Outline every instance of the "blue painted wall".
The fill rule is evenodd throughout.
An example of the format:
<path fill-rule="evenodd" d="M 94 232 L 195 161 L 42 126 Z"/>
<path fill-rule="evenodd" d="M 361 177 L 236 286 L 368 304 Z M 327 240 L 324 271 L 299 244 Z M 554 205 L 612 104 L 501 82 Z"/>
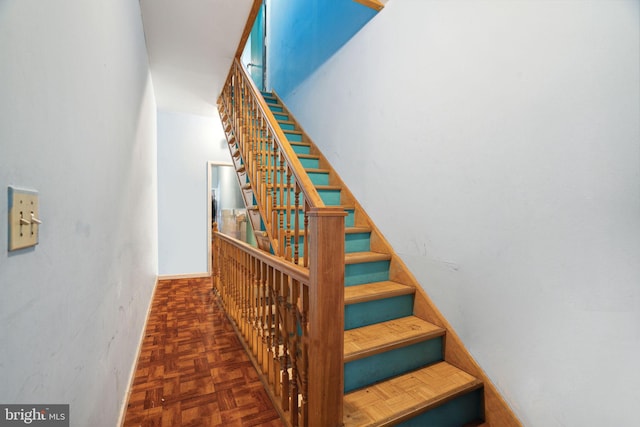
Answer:
<path fill-rule="evenodd" d="M 268 85 L 282 97 L 286 97 L 300 84 L 336 52 L 371 19 L 375 16 L 377 12 L 352 0 L 267 0 L 267 41 Z"/>

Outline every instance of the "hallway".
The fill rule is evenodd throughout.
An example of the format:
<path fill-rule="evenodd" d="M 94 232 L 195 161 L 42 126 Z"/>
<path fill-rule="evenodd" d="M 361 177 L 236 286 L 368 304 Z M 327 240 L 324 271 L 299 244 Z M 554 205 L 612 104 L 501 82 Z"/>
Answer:
<path fill-rule="evenodd" d="M 124 427 L 233 426 L 264 426 L 279 427 L 283 425 L 252 365 L 224 312 L 217 305 L 211 290 L 210 278 L 198 278 L 160 281 L 155 294 L 128 404 Z"/>

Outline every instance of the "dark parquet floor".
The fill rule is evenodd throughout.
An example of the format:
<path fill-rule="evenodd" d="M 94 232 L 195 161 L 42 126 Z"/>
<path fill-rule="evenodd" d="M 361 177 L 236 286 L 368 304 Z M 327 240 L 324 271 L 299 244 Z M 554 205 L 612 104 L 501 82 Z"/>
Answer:
<path fill-rule="evenodd" d="M 153 302 L 129 400 L 124 423 L 124 427 L 266 426 L 271 427 L 284 427 L 254 368 L 224 312 L 217 306 L 209 279 L 180 279 L 159 282 Z"/>

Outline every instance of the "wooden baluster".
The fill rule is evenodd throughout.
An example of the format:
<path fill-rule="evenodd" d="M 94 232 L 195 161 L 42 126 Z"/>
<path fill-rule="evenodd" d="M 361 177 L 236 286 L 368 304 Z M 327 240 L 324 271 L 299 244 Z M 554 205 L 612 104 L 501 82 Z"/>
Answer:
<path fill-rule="evenodd" d="M 281 335 L 282 339 L 282 343 L 281 366 L 283 379 L 282 384 L 283 385 L 282 404 L 282 408 L 289 408 L 289 403 L 288 401 L 291 395 L 290 386 L 291 381 L 288 370 L 289 366 L 289 309 L 290 309 L 288 300 L 289 298 L 289 278 L 283 274 L 282 281 L 282 288 L 281 307 L 283 315 L 282 318 L 282 331 Z"/>
<path fill-rule="evenodd" d="M 269 325 L 267 313 L 268 307 L 268 299 L 267 297 L 268 293 L 266 279 L 265 264 L 260 261 L 260 270 L 261 296 L 261 326 L 260 331 L 261 337 L 259 360 L 261 363 L 263 373 L 268 371 L 267 342 L 267 337 Z"/>
<path fill-rule="evenodd" d="M 252 166 L 252 171 L 253 181 L 256 185 L 260 185 L 261 181 L 261 166 L 262 162 L 261 153 L 261 148 L 258 140 L 254 134 L 251 139 L 252 151 L 254 159 L 254 162 Z M 254 117 L 253 117 L 255 113 L 253 109 L 254 107 L 253 105 L 254 101 L 252 96 L 249 101 L 252 106 L 252 122 L 254 121 Z"/>
<path fill-rule="evenodd" d="M 273 209 L 273 193 L 272 195 L 273 186 L 272 182 L 273 171 L 272 169 L 269 174 L 269 179 L 267 182 L 263 196 L 263 201 L 264 199 L 266 213 L 265 224 L 267 228 L 272 221 Z M 266 129 L 266 139 L 265 137 L 267 151 L 271 153 L 272 141 L 272 136 L 268 129 Z"/>
<path fill-rule="evenodd" d="M 309 267 L 309 236 L 310 235 L 309 231 L 309 218 L 308 213 L 310 208 L 308 204 L 305 200 L 304 207 L 304 211 L 303 215 L 304 221 L 304 233 L 303 259 L 303 263 L 304 267 Z"/>
<path fill-rule="evenodd" d="M 308 343 L 309 339 L 308 324 L 309 300 L 309 287 L 301 283 L 301 303 L 298 308 L 299 309 L 302 334 L 301 340 L 302 344 L 301 352 L 302 364 L 301 370 L 302 390 L 301 425 L 306 426 L 308 425 L 308 357 Z"/>
<path fill-rule="evenodd" d="M 260 131 L 260 155 L 262 159 L 262 176 L 260 181 L 260 185 L 264 193 L 266 193 L 266 190 L 269 186 L 269 150 L 268 146 L 267 141 L 264 136 L 264 120 L 263 122 L 263 126 Z M 264 203 L 264 199 L 259 201 L 260 203 Z M 263 204 L 263 206 L 268 206 L 268 200 L 266 204 L 267 205 Z"/>
<path fill-rule="evenodd" d="M 233 313 L 233 299 L 235 288 L 235 264 L 236 262 L 233 256 L 234 248 L 232 247 L 228 247 L 226 253 L 226 260 L 227 268 L 226 266 L 227 274 L 227 303 L 232 313 Z"/>
<path fill-rule="evenodd" d="M 283 381 L 282 372 L 282 361 L 280 356 L 281 330 L 281 318 L 283 314 L 282 307 L 282 294 L 281 289 L 282 277 L 282 273 L 274 268 L 273 275 L 274 301 L 275 305 L 274 331 L 273 354 L 274 361 L 275 395 L 278 396 L 282 396 L 283 392 L 282 381 Z"/>
<path fill-rule="evenodd" d="M 237 258 L 241 255 L 235 247 L 231 246 L 229 247 L 230 277 L 228 302 L 229 301 L 229 312 L 236 322 L 241 321 L 242 317 L 242 288 L 241 286 L 242 276 L 240 260 Z"/>
<path fill-rule="evenodd" d="M 299 221 L 300 203 L 300 187 L 298 182 L 296 180 L 295 185 L 294 218 L 294 253 L 293 260 L 295 264 L 299 264 L 299 251 L 300 229 Z"/>
<path fill-rule="evenodd" d="M 292 169 L 287 165 L 286 171 L 287 171 L 286 178 L 287 176 L 286 189 L 286 213 L 285 236 L 285 259 L 290 261 L 292 258 L 291 243 L 291 222 L 292 208 L 291 197 L 293 190 L 291 183 Z M 296 214 L 298 212 L 293 212 Z"/>
<path fill-rule="evenodd" d="M 290 281 L 291 291 L 289 306 L 290 307 L 289 312 L 291 328 L 289 335 L 291 341 L 290 350 L 291 370 L 292 368 L 291 381 L 291 398 L 290 402 L 292 425 L 297 426 L 299 417 L 299 378 L 298 367 L 299 345 L 299 340 L 297 308 L 297 304 L 299 296 L 299 283 L 294 280 Z"/>
<path fill-rule="evenodd" d="M 275 321 L 274 316 L 275 307 L 274 309 L 275 301 L 274 296 L 275 294 L 273 278 L 273 268 L 265 264 L 265 273 L 268 303 L 267 308 L 267 321 L 269 326 L 266 335 L 266 346 L 267 352 L 265 357 L 266 359 L 266 376 L 270 385 L 274 387 L 276 383 L 276 380 L 274 376 L 275 371 L 274 367 L 273 348 L 273 338 Z"/>
<path fill-rule="evenodd" d="M 259 342 L 258 336 L 259 318 L 259 308 L 258 304 L 259 296 L 259 288 L 260 284 L 259 282 L 257 264 L 258 260 L 254 259 L 252 263 L 253 271 L 252 273 L 253 279 L 251 286 L 251 291 L 252 293 L 250 302 L 251 306 L 251 326 L 252 324 L 250 342 L 254 355 L 258 354 L 257 353 Z"/>
<path fill-rule="evenodd" d="M 259 115 L 258 106 L 254 100 L 253 100 L 255 107 L 254 113 L 253 120 L 256 126 L 256 131 L 254 137 L 255 141 L 255 145 L 259 160 L 257 165 L 258 171 L 259 181 L 253 181 L 257 183 L 264 182 L 265 178 L 265 169 L 264 146 L 261 135 L 262 131 L 261 127 L 259 125 Z"/>
<path fill-rule="evenodd" d="M 246 107 L 244 99 L 245 89 L 245 84 L 243 80 L 239 80 L 239 96 L 238 100 L 239 116 L 239 121 L 237 129 L 237 134 L 243 142 L 243 143 L 247 140 L 246 135 L 246 130 L 245 126 L 246 120 Z"/>
<path fill-rule="evenodd" d="M 252 309 L 253 319 L 252 340 L 253 344 L 252 348 L 257 361 L 260 353 L 260 314 L 261 310 L 260 303 L 260 285 L 258 263 L 260 262 L 255 258 L 252 263 L 254 267 L 254 295 L 252 299 Z"/>
<path fill-rule="evenodd" d="M 232 300 L 234 289 L 234 264 L 235 262 L 230 254 L 234 249 L 228 246 L 225 251 L 226 281 L 226 287 L 225 291 L 226 297 L 226 302 L 230 310 L 233 310 L 232 304 Z"/>
<path fill-rule="evenodd" d="M 259 131 L 257 135 L 263 156 L 266 150 L 267 144 L 264 133 L 264 123 L 262 114 L 258 110 L 256 120 L 258 124 Z M 269 179 L 268 162 L 268 158 L 264 158 L 262 164 L 263 162 L 264 172 L 261 187 L 267 188 Z M 262 196 L 262 192 L 256 194 L 256 200 Z M 264 203 L 264 199 L 258 201 L 261 203 Z"/>
<path fill-rule="evenodd" d="M 233 317 L 243 336 L 245 336 L 246 332 L 245 324 L 246 318 L 246 301 L 245 290 L 244 292 L 247 271 L 240 268 L 240 258 L 244 255 L 234 246 L 232 256 L 233 261 L 238 267 L 234 273 L 233 283 L 234 281 L 233 297 L 234 303 Z"/>
<path fill-rule="evenodd" d="M 310 276 L 309 291 L 309 344 L 308 353 L 309 357 L 308 368 L 308 418 L 310 427 L 333 427 L 342 425 L 344 374 L 343 354 L 344 344 L 343 334 L 344 328 L 344 239 L 338 239 L 334 237 L 344 235 L 344 218 L 347 212 L 337 208 L 312 208 L 309 212 L 309 272 Z"/>
<path fill-rule="evenodd" d="M 252 286 L 254 279 L 252 269 L 248 268 L 243 278 L 242 287 L 242 292 L 244 297 L 243 302 L 243 309 L 244 313 L 243 324 L 243 335 L 245 340 L 251 348 L 251 340 L 252 332 L 251 328 L 252 324 Z"/>
<path fill-rule="evenodd" d="M 249 279 L 250 273 L 249 269 L 245 267 L 240 272 L 236 282 L 238 299 L 237 302 L 237 310 L 236 323 L 240 329 L 242 336 L 246 339 L 248 334 L 247 325 L 247 319 L 249 315 L 248 310 L 249 310 L 248 305 L 249 301 L 247 293 L 247 282 Z M 234 258 L 238 259 L 244 255 L 241 253 L 237 253 Z"/>
<path fill-rule="evenodd" d="M 285 256 L 284 248 L 285 249 L 283 234 L 284 224 L 284 215 L 286 215 L 286 207 L 284 199 L 285 183 L 285 176 L 284 169 L 285 161 L 284 156 L 280 153 L 279 175 L 280 177 L 280 204 L 285 210 L 281 214 L 279 218 L 278 229 L 279 243 L 280 253 L 277 255 L 284 258 Z"/>
<path fill-rule="evenodd" d="M 246 279 L 248 272 L 244 260 L 244 254 L 236 248 L 234 246 L 234 253 L 233 257 L 236 268 L 234 280 L 234 316 L 236 323 L 240 325 L 241 331 L 243 327 L 246 314 L 246 304 L 244 292 Z"/>
<path fill-rule="evenodd" d="M 272 187 L 272 200 L 273 214 L 271 226 L 272 235 L 274 239 L 278 239 L 278 231 L 277 229 L 279 221 L 280 212 L 277 208 L 277 190 L 278 182 L 281 182 L 281 177 L 276 170 L 276 179 Z M 278 153 L 278 147 L 276 142 L 272 134 L 272 145 L 274 166 L 277 161 Z M 276 256 L 280 256 L 278 252 L 276 252 Z M 279 251 L 279 248 L 276 249 Z"/>

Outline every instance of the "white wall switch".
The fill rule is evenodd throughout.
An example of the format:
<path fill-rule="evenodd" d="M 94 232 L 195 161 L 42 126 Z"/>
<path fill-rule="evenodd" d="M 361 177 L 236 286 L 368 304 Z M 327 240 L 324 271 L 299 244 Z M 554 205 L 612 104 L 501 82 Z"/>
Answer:
<path fill-rule="evenodd" d="M 9 251 L 26 248 L 38 244 L 38 233 L 41 222 L 39 218 L 38 192 L 33 190 L 27 190 L 9 186 L 8 191 L 8 239 Z"/>

